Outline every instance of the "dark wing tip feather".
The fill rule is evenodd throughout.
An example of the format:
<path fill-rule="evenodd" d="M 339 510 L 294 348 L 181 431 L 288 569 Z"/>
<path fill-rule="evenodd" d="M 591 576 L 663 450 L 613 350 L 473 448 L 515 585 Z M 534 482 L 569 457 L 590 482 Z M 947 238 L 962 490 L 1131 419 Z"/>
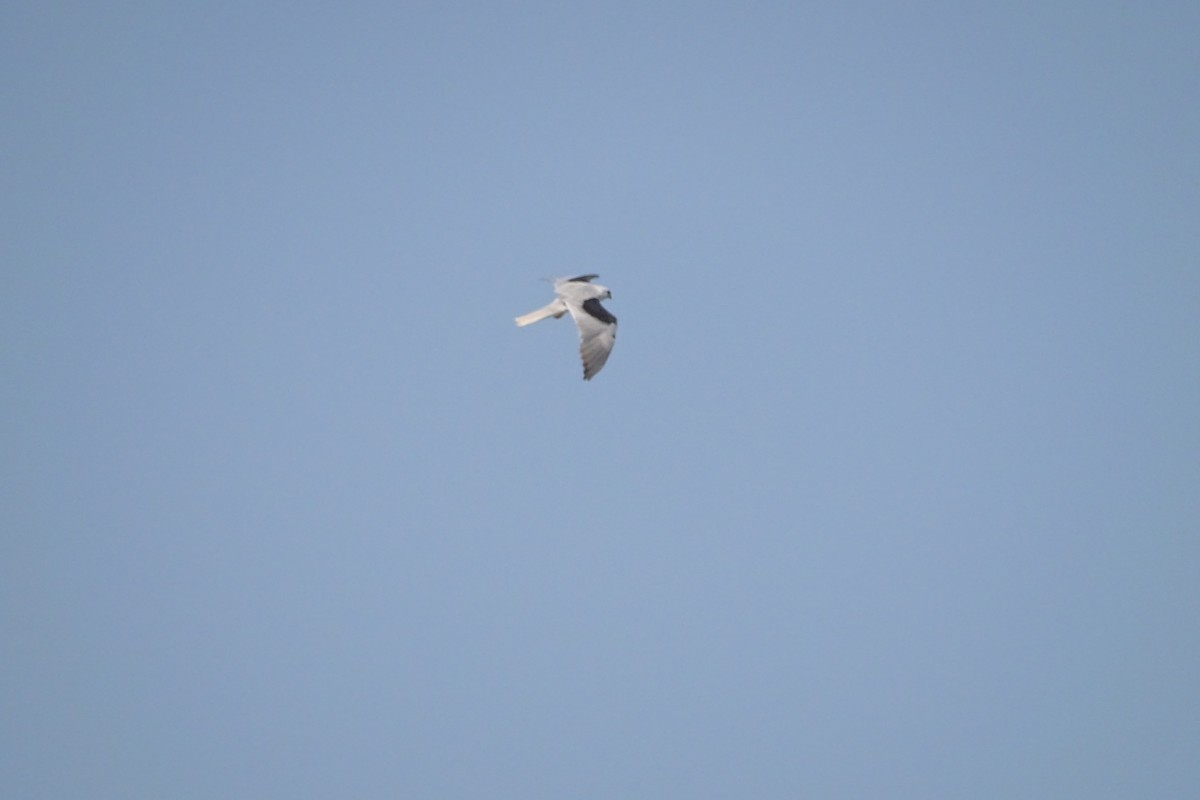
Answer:
<path fill-rule="evenodd" d="M 567 279 L 567 282 L 588 282 L 599 277 L 599 274 L 588 274 Z"/>

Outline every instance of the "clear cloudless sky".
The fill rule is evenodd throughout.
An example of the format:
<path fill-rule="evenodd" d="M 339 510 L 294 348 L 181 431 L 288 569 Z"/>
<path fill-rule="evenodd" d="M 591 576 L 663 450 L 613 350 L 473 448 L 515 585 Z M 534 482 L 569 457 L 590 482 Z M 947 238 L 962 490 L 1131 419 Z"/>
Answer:
<path fill-rule="evenodd" d="M 1039 2 L 753 2 L 5 3 L 0 19 L 0 796 L 14 798 L 1181 798 L 1200 783 L 1200 4 Z M 605 371 L 585 384 L 568 319 L 517 330 L 512 318 L 551 299 L 545 276 L 600 273 L 621 331 Z"/>

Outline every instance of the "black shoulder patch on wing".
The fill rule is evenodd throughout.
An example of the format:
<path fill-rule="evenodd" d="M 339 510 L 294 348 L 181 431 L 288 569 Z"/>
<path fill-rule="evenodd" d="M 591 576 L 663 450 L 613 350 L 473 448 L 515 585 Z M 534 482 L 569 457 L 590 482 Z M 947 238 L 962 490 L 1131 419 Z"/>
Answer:
<path fill-rule="evenodd" d="M 583 302 L 582 307 L 589 315 L 606 324 L 614 324 L 618 321 L 609 311 L 602 306 L 598 299 L 592 298 Z"/>
<path fill-rule="evenodd" d="M 594 279 L 600 276 L 596 274 L 589 274 L 571 278 L 566 282 L 589 282 Z"/>

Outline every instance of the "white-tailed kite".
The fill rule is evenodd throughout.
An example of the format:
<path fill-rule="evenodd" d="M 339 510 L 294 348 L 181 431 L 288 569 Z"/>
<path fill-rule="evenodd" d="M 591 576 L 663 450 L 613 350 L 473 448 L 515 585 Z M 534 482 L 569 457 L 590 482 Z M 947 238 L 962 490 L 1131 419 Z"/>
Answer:
<path fill-rule="evenodd" d="M 592 274 L 563 279 L 554 279 L 555 300 L 543 308 L 515 318 L 517 327 L 526 326 L 550 317 L 561 318 L 565 313 L 570 313 L 580 333 L 580 351 L 584 372 L 584 380 L 589 380 L 597 374 L 605 364 L 614 345 L 618 320 L 601 305 L 600 300 L 613 297 L 610 290 L 605 287 L 589 282 L 600 276 Z"/>

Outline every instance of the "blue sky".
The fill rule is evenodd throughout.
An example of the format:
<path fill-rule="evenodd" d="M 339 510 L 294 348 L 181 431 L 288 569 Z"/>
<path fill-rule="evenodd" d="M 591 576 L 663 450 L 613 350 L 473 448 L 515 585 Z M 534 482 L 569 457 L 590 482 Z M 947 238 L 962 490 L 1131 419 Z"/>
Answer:
<path fill-rule="evenodd" d="M 0 329 L 2 380 L 0 791 L 10 797 L 585 797 L 1180 798 L 1200 783 L 1200 147 L 1200 10 L 1193 4 L 612 3 L 8 4 L 0 14 L 3 108 Z M 550 299 L 543 276 L 600 273 L 621 324 L 612 360 L 593 382 L 581 381 L 574 328 L 564 319 L 517 330 L 511 319 Z"/>

